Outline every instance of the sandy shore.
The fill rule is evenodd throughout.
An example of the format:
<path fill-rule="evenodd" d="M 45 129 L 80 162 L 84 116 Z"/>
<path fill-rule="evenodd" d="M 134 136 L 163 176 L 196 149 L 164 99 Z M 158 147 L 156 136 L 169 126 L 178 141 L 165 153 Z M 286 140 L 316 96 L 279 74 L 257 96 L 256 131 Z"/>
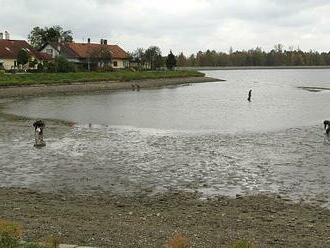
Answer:
<path fill-rule="evenodd" d="M 111 82 L 87 82 L 67 84 L 41 85 L 39 84 L 26 86 L 0 87 L 0 98 L 13 97 L 30 96 L 61 93 L 68 94 L 84 92 L 110 91 L 115 90 L 132 90 L 132 84 L 138 84 L 142 88 L 154 88 L 167 86 L 174 85 L 194 83 L 212 82 L 223 81 L 223 80 L 207 77 L 189 77 L 187 78 L 170 78 L 152 79 L 140 80 L 125 82 L 109 81 Z"/>
<path fill-rule="evenodd" d="M 152 197 L 140 196 L 126 198 L 105 193 L 89 195 L 74 195 L 42 193 L 24 189 L 16 189 L 0 188 L 0 218 L 18 222 L 24 227 L 24 240 L 43 240 L 52 235 L 58 236 L 61 242 L 104 247 L 165 247 L 169 238 L 176 232 L 182 233 L 189 239 L 190 247 L 228 247 L 237 240 L 245 239 L 251 241 L 258 247 L 330 247 L 330 210 L 302 204 L 294 204 L 287 200 L 274 196 L 267 196 L 263 195 L 238 197 L 234 199 L 225 197 L 219 197 L 201 201 L 198 194 L 178 192 L 156 195 Z"/>

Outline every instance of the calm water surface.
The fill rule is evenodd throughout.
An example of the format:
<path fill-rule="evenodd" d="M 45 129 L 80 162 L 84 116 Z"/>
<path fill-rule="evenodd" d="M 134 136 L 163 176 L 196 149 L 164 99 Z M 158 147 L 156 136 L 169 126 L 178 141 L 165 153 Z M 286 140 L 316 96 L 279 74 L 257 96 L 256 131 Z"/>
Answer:
<path fill-rule="evenodd" d="M 66 191 L 79 192 L 108 191 L 124 193 L 156 192 L 171 189 L 197 190 L 209 195 L 217 194 L 234 195 L 238 193 L 274 192 L 299 200 L 317 201 L 329 207 L 330 191 L 330 142 L 324 139 L 322 121 L 330 118 L 328 107 L 330 102 L 330 91 L 321 88 L 330 88 L 330 70 L 241 70 L 237 71 L 206 71 L 209 76 L 226 79 L 226 82 L 196 84 L 188 86 L 148 90 L 69 96 L 55 96 L 20 99 L 5 105 L 5 112 L 35 118 L 50 118 L 71 121 L 77 123 L 74 127 L 51 125 L 45 130 L 47 146 L 41 150 L 32 149 L 33 141 L 33 131 L 30 126 L 32 121 L 20 122 L 13 129 L 11 121 L 3 120 L 3 126 L 0 130 L 0 186 L 21 186 L 48 191 Z M 252 102 L 247 102 L 247 92 L 252 88 Z M 299 87 L 317 87 L 315 91 L 305 90 Z"/>

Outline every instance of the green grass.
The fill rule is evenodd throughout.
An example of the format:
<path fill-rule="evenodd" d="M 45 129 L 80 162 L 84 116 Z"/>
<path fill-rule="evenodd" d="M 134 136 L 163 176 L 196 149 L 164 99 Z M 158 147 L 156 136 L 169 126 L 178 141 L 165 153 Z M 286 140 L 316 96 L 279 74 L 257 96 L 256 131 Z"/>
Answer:
<path fill-rule="evenodd" d="M 129 71 L 117 71 L 115 72 L 87 72 L 65 73 L 42 73 L 20 74 L 0 74 L 0 86 L 19 86 L 39 84 L 68 84 L 78 82 L 86 82 L 109 81 L 126 81 L 148 79 L 170 78 L 191 77 L 201 77 L 205 74 L 195 71 L 139 71 L 135 72 Z"/>

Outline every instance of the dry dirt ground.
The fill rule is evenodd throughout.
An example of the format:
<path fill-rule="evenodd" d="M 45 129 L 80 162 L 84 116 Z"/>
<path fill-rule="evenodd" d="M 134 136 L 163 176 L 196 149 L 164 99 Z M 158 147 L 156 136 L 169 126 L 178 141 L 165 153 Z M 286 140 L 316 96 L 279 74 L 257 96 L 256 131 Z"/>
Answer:
<path fill-rule="evenodd" d="M 231 198 L 223 197 L 201 200 L 200 195 L 184 192 L 171 192 L 164 194 L 149 196 L 122 197 L 104 193 L 97 195 L 70 195 L 35 192 L 27 189 L 0 188 L 0 218 L 17 222 L 23 226 L 25 240 L 41 241 L 52 235 L 57 236 L 62 243 L 70 243 L 102 247 L 166 247 L 169 238 L 176 232 L 183 233 L 189 240 L 190 247 L 228 247 L 236 241 L 244 239 L 252 242 L 258 247 L 330 247 L 330 210 L 310 205 L 294 203 L 275 195 L 260 195 Z"/>

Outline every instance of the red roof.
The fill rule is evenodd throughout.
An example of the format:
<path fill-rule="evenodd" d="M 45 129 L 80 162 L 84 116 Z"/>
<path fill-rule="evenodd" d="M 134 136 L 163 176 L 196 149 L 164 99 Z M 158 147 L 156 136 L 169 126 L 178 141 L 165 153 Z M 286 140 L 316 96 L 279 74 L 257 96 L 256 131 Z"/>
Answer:
<path fill-rule="evenodd" d="M 80 58 L 87 58 L 91 56 L 94 52 L 100 49 L 105 49 L 111 53 L 112 54 L 112 58 L 117 59 L 128 59 L 128 54 L 121 48 L 117 45 L 109 45 L 90 43 L 66 43 L 67 46 Z"/>
<path fill-rule="evenodd" d="M 1 39 L 0 42 L 0 58 L 3 59 L 17 59 L 18 54 L 20 50 L 24 49 L 29 55 L 34 57 L 38 59 L 45 60 L 51 59 L 51 58 L 40 53 L 24 40 L 11 40 Z"/>

